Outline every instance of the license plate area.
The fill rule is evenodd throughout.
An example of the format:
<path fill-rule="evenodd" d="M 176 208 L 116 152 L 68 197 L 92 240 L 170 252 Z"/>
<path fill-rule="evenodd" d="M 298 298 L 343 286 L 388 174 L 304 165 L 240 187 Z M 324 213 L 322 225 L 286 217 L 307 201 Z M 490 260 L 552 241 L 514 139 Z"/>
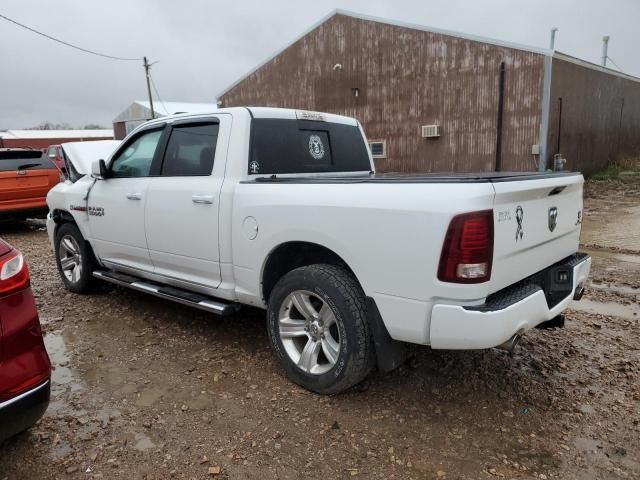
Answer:
<path fill-rule="evenodd" d="M 573 293 L 573 265 L 561 264 L 549 268 L 542 272 L 543 274 L 539 280 L 546 297 L 548 306 L 551 308 Z"/>

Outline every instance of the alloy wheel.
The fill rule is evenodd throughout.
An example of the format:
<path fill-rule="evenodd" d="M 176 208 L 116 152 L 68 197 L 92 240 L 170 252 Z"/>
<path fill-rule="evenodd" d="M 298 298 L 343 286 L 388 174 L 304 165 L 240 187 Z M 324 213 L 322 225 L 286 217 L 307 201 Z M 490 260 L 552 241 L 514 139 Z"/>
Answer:
<path fill-rule="evenodd" d="M 67 280 L 72 283 L 76 283 L 80 280 L 82 273 L 82 262 L 81 251 L 78 243 L 75 238 L 70 235 L 65 235 L 60 240 L 58 252 L 62 272 Z"/>
<path fill-rule="evenodd" d="M 280 308 L 279 317 L 279 331 L 280 339 L 290 359 L 302 370 L 311 374 L 320 375 L 325 373 L 332 369 L 338 361 L 341 345 L 340 331 L 337 324 L 335 315 L 331 308 L 324 300 L 314 293 L 303 290 L 297 290 L 287 295 Z"/>

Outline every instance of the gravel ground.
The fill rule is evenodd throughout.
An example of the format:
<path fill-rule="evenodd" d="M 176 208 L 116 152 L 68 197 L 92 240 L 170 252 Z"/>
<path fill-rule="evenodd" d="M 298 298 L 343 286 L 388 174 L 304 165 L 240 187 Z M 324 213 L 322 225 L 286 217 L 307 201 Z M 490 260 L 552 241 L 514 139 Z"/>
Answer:
<path fill-rule="evenodd" d="M 340 396 L 327 397 L 311 394 L 285 380 L 269 349 L 263 311 L 248 310 L 224 319 L 137 293 L 105 285 L 92 296 L 76 296 L 63 290 L 44 231 L 38 223 L 2 226 L 4 238 L 23 251 L 28 261 L 48 347 L 55 367 L 52 401 L 46 416 L 33 428 L 0 446 L 0 480 L 47 478 L 225 478 L 274 479 L 321 478 L 476 479 L 497 477 L 551 479 L 640 478 L 640 253 L 634 243 L 639 230 L 629 231 L 640 201 L 640 181 L 628 179 L 624 182 L 589 183 L 585 207 L 585 235 L 594 263 L 587 295 L 568 312 L 566 329 L 528 332 L 514 354 L 501 351 L 445 352 L 416 346 L 407 365 L 387 375 L 375 374 L 362 385 Z M 625 222 L 604 220 L 619 199 L 627 207 Z"/>

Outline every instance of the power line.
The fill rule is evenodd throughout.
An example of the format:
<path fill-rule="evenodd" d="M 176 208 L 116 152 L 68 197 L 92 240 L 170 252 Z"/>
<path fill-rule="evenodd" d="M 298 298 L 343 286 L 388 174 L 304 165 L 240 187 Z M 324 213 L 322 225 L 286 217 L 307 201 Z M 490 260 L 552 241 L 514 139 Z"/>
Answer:
<path fill-rule="evenodd" d="M 81 47 L 59 39 L 39 31 L 35 29 L 23 24 L 4 15 L 0 14 L 0 18 L 5 20 L 30 31 L 51 40 L 69 47 L 91 54 L 102 57 L 116 60 L 129 61 L 139 61 L 144 59 L 142 57 L 136 58 L 119 57 L 105 54 L 86 49 Z"/>
<path fill-rule="evenodd" d="M 149 77 L 151 81 L 152 86 L 160 104 L 161 104 L 167 115 L 170 115 L 165 105 L 160 96 L 157 88 L 152 76 L 150 74 Z"/>

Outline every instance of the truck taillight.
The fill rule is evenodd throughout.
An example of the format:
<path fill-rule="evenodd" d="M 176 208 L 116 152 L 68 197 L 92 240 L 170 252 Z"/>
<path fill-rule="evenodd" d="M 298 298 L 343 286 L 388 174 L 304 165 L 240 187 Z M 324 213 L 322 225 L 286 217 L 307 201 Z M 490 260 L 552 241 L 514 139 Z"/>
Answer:
<path fill-rule="evenodd" d="M 15 250 L 0 258 L 0 296 L 4 296 L 21 290 L 30 284 L 30 280 L 27 266 L 21 253 Z"/>
<path fill-rule="evenodd" d="M 457 215 L 451 221 L 444 240 L 438 271 L 438 279 L 444 282 L 461 283 L 481 283 L 490 279 L 493 253 L 493 210 L 485 210 Z"/>

